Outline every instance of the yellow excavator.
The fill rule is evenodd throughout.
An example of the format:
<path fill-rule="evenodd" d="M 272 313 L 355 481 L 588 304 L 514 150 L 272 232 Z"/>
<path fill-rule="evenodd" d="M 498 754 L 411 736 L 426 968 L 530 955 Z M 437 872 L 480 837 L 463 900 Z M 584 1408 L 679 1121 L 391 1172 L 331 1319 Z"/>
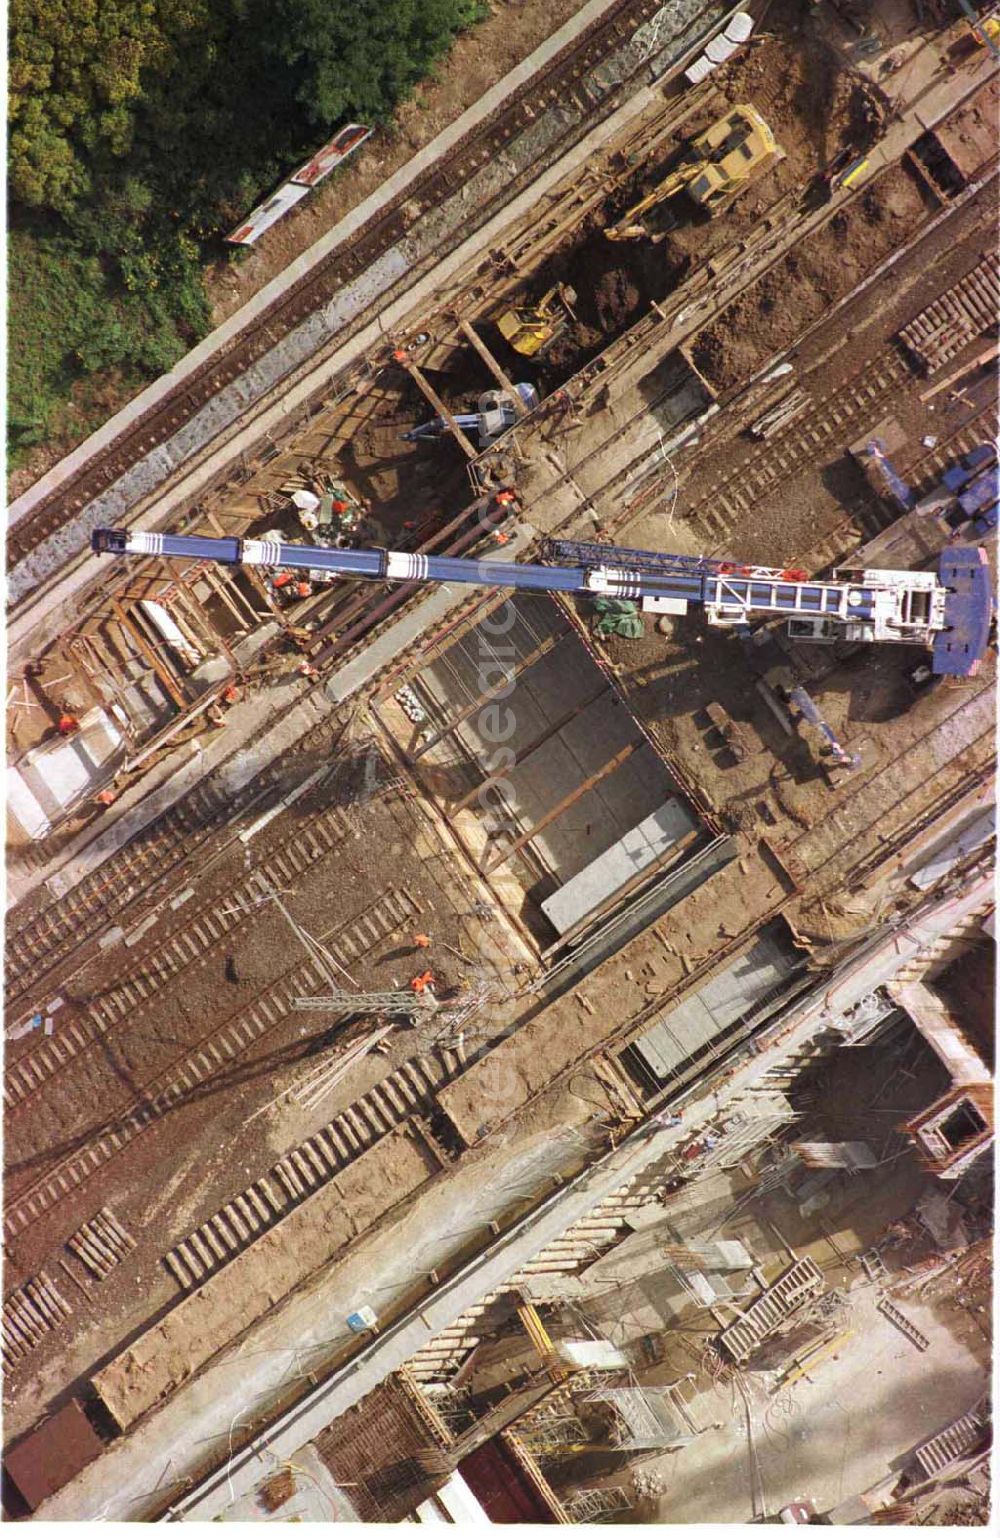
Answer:
<path fill-rule="evenodd" d="M 654 236 L 642 221 L 648 212 L 683 191 L 697 207 L 715 215 L 740 192 L 752 178 L 778 161 L 783 155 L 769 127 L 753 106 L 736 104 L 727 114 L 688 145 L 678 166 L 644 198 L 627 211 L 615 225 L 605 230 L 606 237 L 613 240 L 663 237 L 665 230 Z"/>
<path fill-rule="evenodd" d="M 573 306 L 577 297 L 575 291 L 565 284 L 557 283 L 532 305 L 510 309 L 498 318 L 497 325 L 500 333 L 512 348 L 520 354 L 529 357 L 536 356 L 566 330 L 570 320 L 575 320 Z"/>

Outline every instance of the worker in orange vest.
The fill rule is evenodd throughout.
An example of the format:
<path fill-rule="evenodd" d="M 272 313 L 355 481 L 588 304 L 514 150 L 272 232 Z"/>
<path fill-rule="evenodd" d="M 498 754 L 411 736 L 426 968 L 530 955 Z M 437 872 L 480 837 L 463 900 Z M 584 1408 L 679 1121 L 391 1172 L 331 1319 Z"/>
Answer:
<path fill-rule="evenodd" d="M 58 732 L 65 737 L 71 736 L 80 729 L 80 725 L 79 720 L 64 708 L 62 713 L 58 722 Z"/>
<path fill-rule="evenodd" d="M 411 988 L 416 994 L 420 994 L 433 988 L 434 980 L 434 975 L 429 969 L 413 978 L 411 981 Z"/>
<path fill-rule="evenodd" d="M 414 948 L 423 949 L 429 948 L 431 944 L 431 937 L 422 933 L 414 934 Z"/>

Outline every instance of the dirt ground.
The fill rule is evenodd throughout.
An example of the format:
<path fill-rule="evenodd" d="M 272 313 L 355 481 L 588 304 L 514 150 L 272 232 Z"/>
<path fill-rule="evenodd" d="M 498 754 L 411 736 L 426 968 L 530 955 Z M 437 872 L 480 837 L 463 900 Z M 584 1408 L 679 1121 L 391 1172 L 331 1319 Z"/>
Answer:
<path fill-rule="evenodd" d="M 896 348 L 893 340 L 900 327 L 973 269 L 991 242 L 996 212 L 995 195 L 985 192 L 872 288 L 795 348 L 795 377 L 810 397 L 822 400 L 858 377 L 866 362 Z M 831 530 L 851 515 L 863 530 L 877 498 L 846 450 L 848 444 L 834 435 L 827 450 L 817 449 L 812 463 L 786 475 L 761 498 L 725 541 L 725 555 L 767 564 L 775 560 L 802 564 Z M 776 271 L 731 306 L 725 316 L 699 338 L 703 350 L 694 350 L 699 367 L 715 365 L 729 377 L 747 377 L 786 337 L 786 316 Z M 944 393 L 927 403 L 919 398 L 924 380 L 915 372 L 912 379 L 874 412 L 866 426 L 873 430 L 888 408 L 905 442 L 893 460 L 921 491 L 928 489 L 921 465 L 929 453 L 920 440 L 932 434 L 940 445 L 963 430 L 989 402 L 991 380 L 956 399 Z M 724 426 L 710 436 L 711 453 L 701 452 L 690 460 L 677 496 L 681 516 L 713 496 L 718 485 L 739 484 L 763 446 L 747 434 L 745 425 L 788 388 L 787 379 L 726 413 Z M 821 252 L 844 240 L 831 227 L 817 238 Z M 800 248 L 799 273 L 815 271 L 808 241 Z M 774 303 L 768 315 L 753 309 L 766 284 Z M 857 251 L 867 225 L 861 204 L 853 205 L 859 218 Z M 836 284 L 836 267 L 830 258 L 825 264 L 826 282 Z M 666 539 L 660 518 L 652 535 L 654 541 Z M 813 290 L 802 280 L 802 294 L 807 305 Z M 640 536 L 629 531 L 626 543 L 642 543 Z M 907 198 L 917 189 L 903 182 Z M 986 424 L 985 435 L 991 437 L 996 427 Z"/>
<path fill-rule="evenodd" d="M 830 222 L 802 243 L 722 313 L 718 320 L 698 336 L 691 350 L 695 363 L 720 393 L 742 382 L 847 292 L 905 239 L 930 206 L 929 195 L 904 165 L 891 168 L 857 200 L 835 215 Z"/>
<path fill-rule="evenodd" d="M 694 269 L 746 234 L 770 210 L 799 195 L 839 149 L 848 144 L 864 148 L 872 141 L 887 104 L 879 89 L 851 70 L 804 18 L 799 0 L 780 0 L 768 10 L 768 32 L 713 77 L 719 90 L 707 106 L 685 120 L 676 141 L 667 141 L 658 157 L 621 183 L 604 205 L 575 230 L 524 286 L 523 303 L 561 280 L 576 290 L 575 322 L 528 370 L 544 395 L 556 388 L 638 319 L 651 303 L 662 302 Z M 647 217 L 648 228 L 661 231 L 655 239 L 610 243 L 603 232 L 659 183 L 676 160 L 679 147 L 718 120 L 729 104 L 754 104 L 773 131 L 783 157 L 761 174 L 712 220 L 697 212 L 681 194 Z M 820 314 L 847 245 L 849 270 L 863 271 L 864 250 L 881 244 L 867 227 L 815 255 L 818 273 L 806 272 L 793 304 L 780 305 L 787 328 Z M 890 216 L 885 222 L 885 250 L 898 240 L 900 224 L 913 217 L 913 209 L 898 188 L 890 186 L 884 196 Z M 783 290 L 789 278 L 780 268 L 775 287 Z M 881 204 L 869 217 L 869 225 L 882 220 Z M 509 365 L 517 358 L 494 340 Z"/>
<path fill-rule="evenodd" d="M 575 290 L 575 322 L 535 361 L 525 362 L 493 333 L 488 339 L 505 366 L 534 381 L 543 395 L 555 389 L 638 319 L 651 303 L 663 301 L 701 263 L 742 235 L 787 194 L 803 187 L 843 143 L 859 141 L 869 133 L 876 93 L 859 77 L 846 73 L 841 62 L 813 28 L 803 24 L 797 0 L 783 0 L 769 12 L 768 24 L 776 29 L 719 73 L 720 100 L 686 120 L 680 137 L 618 187 L 604 206 L 586 219 L 528 280 L 519 299 L 526 304 L 560 280 Z M 663 240 L 611 243 L 604 230 L 663 178 L 681 144 L 714 123 L 727 103 L 753 102 L 774 131 L 784 157 L 757 179 L 715 221 L 702 218 L 680 198 L 675 205 L 677 226 Z"/>
<path fill-rule="evenodd" d="M 190 1092 L 6 1247 L 7 1290 L 45 1267 L 74 1308 L 70 1327 L 54 1330 L 6 1382 L 7 1436 L 17 1435 L 69 1384 L 177 1297 L 177 1288 L 160 1261 L 167 1248 L 267 1170 L 279 1155 L 323 1125 L 403 1062 L 433 1049 L 434 1023 L 393 1033 L 388 1056 L 373 1052 L 313 1108 L 281 1096 L 346 1038 L 325 1015 L 290 1011 L 232 1062 Z M 273 905 L 265 904 L 214 948 L 143 1002 L 22 1108 L 6 1117 L 5 1169 L 9 1202 L 60 1158 L 95 1144 L 150 1095 L 149 1085 L 226 1022 L 240 1018 L 306 955 Z M 405 988 L 415 972 L 430 964 L 441 996 L 488 971 L 503 994 L 516 986 L 511 972 L 493 969 L 469 926 L 472 901 L 425 823 L 404 799 L 376 799 L 355 814 L 357 832 L 298 878 L 283 898 L 296 919 L 318 938 L 351 923 L 388 889 L 404 889 L 415 905 L 413 922 L 373 945 L 350 970 L 360 988 Z M 58 1267 L 64 1240 L 104 1202 L 140 1243 L 87 1300 Z M 137 951 L 111 951 L 61 987 L 60 1033 L 123 980 L 157 969 L 163 935 L 176 932 L 183 910 L 166 912 Z M 237 844 L 197 889 L 190 911 L 209 903 L 225 909 L 261 851 Z M 301 799 L 280 824 L 293 838 L 298 820 L 357 792 L 359 776 L 352 771 Z M 431 934 L 431 950 L 414 949 L 415 930 Z M 391 766 L 379 758 L 377 780 L 392 776 Z"/>

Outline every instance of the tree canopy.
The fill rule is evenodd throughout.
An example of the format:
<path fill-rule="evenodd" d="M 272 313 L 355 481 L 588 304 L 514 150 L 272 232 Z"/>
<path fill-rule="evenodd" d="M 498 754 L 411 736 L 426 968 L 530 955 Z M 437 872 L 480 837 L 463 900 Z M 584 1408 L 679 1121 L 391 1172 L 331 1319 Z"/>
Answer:
<path fill-rule="evenodd" d="M 486 12 L 482 0 L 9 0 L 9 183 L 21 268 L 32 273 L 31 300 L 11 305 L 12 347 L 36 326 L 48 331 L 46 316 L 33 313 L 62 263 L 70 284 L 90 285 L 85 325 L 70 328 L 55 390 L 64 395 L 70 374 L 115 365 L 147 375 L 173 363 L 207 327 L 208 309 L 199 272 L 205 257 L 220 253 L 220 237 L 339 124 L 350 119 L 376 123 L 385 119 L 449 47 L 456 33 Z M 45 391 L 35 388 L 31 410 L 12 409 L 12 421 L 30 421 L 36 439 Z"/>

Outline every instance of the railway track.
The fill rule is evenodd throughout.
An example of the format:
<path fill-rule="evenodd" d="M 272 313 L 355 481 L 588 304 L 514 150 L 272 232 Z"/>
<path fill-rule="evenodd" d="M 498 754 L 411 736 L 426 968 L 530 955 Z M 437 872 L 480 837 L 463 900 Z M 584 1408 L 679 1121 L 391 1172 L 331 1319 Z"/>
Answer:
<path fill-rule="evenodd" d="M 745 523 L 754 506 L 772 489 L 806 468 L 813 467 L 823 454 L 837 453 L 884 410 L 885 403 L 915 377 L 905 359 L 895 350 L 885 349 L 841 388 L 813 401 L 789 426 L 748 456 L 735 471 L 714 484 L 684 515 L 709 541 L 725 540 Z M 893 521 L 895 514 L 874 504 L 863 516 L 879 525 L 868 532 L 876 533 Z"/>
<path fill-rule="evenodd" d="M 414 1117 L 432 1114 L 436 1092 L 463 1071 L 467 1061 L 463 1051 L 444 1048 L 418 1056 L 402 1064 L 308 1138 L 282 1156 L 272 1169 L 238 1196 L 234 1196 L 163 1256 L 163 1264 L 185 1292 L 192 1289 L 229 1261 L 394 1128 Z"/>
<path fill-rule="evenodd" d="M 907 470 L 906 479 L 920 498 L 939 484 L 942 473 L 973 448 L 996 437 L 997 410 L 992 404 L 977 412 L 974 417 L 949 434 L 940 437 L 934 449 L 926 452 Z M 844 519 L 830 530 L 807 553 L 795 556 L 795 562 L 817 576 L 848 559 L 863 541 L 883 528 L 883 512 L 876 506 L 877 499 L 873 496 L 862 510 Z"/>
<path fill-rule="evenodd" d="M 205 960 L 257 912 L 264 881 L 280 887 L 305 874 L 313 865 L 329 857 L 351 833 L 349 819 L 338 807 L 314 814 L 294 835 L 281 837 L 281 848 L 259 863 L 243 881 L 217 895 L 190 914 L 179 910 L 176 929 L 158 939 L 153 953 L 88 1007 L 86 1015 L 62 1028 L 58 1036 L 44 1039 L 6 1068 L 3 1095 L 9 1113 L 28 1107 L 47 1082 L 107 1038 L 126 1020 L 133 1021 L 149 1000 L 195 963 Z"/>
<path fill-rule="evenodd" d="M 14 928 L 8 919 L 5 955 L 6 964 L 5 999 L 8 1016 L 43 997 L 57 985 L 51 974 L 86 945 L 104 934 L 143 897 L 151 902 L 181 865 L 200 851 L 204 854 L 210 839 L 257 804 L 280 796 L 288 775 L 279 762 L 263 771 L 236 793 L 215 778 L 199 781 L 188 793 L 64 894 Z M 327 719 L 308 729 L 295 745 L 295 752 L 310 755 L 330 747 L 337 727 Z"/>
<path fill-rule="evenodd" d="M 259 780 L 235 796 L 215 781 L 201 781 L 181 800 L 74 887 L 18 929 L 8 932 L 6 947 L 6 999 L 9 1012 L 24 998 L 38 999 L 45 991 L 52 971 L 81 946 L 104 931 L 142 895 L 151 895 L 175 870 L 233 818 L 243 812 L 261 793 Z"/>
<path fill-rule="evenodd" d="M 114 1114 L 114 1118 L 84 1146 L 73 1150 L 22 1190 L 11 1194 L 4 1215 L 4 1231 L 10 1240 L 64 1200 L 76 1193 L 95 1173 L 178 1106 L 196 1097 L 202 1086 L 218 1087 L 218 1072 L 233 1064 L 294 1012 L 293 999 L 318 991 L 327 982 L 317 962 L 296 963 L 248 1005 L 240 1008 L 221 1027 L 208 1031 L 144 1088 L 141 1096 Z M 404 888 L 389 888 L 360 914 L 320 938 L 331 955 L 345 968 L 359 961 L 373 946 L 398 934 L 417 915 L 418 906 Z"/>
<path fill-rule="evenodd" d="M 976 412 L 972 419 L 963 423 L 949 434 L 940 436 L 933 449 L 922 455 L 907 472 L 907 479 L 919 498 L 938 486 L 943 473 L 959 459 L 984 442 L 995 441 L 997 437 L 998 411 L 994 402 Z"/>
<path fill-rule="evenodd" d="M 517 88 L 475 131 L 463 145 L 420 174 L 351 237 L 258 315 L 252 326 L 181 382 L 174 392 L 133 421 L 111 445 L 68 484 L 52 491 L 11 529 L 8 536 L 8 562 L 11 569 L 153 449 L 162 444 L 283 337 L 398 242 L 418 220 L 448 196 L 460 189 L 476 171 L 497 158 L 511 139 L 529 127 L 539 114 L 556 103 L 577 102 L 589 114 L 600 99 L 589 92 L 583 79 L 659 10 L 663 0 L 620 0 L 550 61 L 544 72 Z M 489 210 L 481 206 L 476 217 L 484 219 Z M 508 185 L 497 196 L 510 197 Z"/>
<path fill-rule="evenodd" d="M 931 807 L 907 825 L 887 843 L 880 843 L 876 850 L 856 862 L 846 873 L 845 885 L 856 888 L 864 885 L 867 878 L 884 869 L 886 863 L 908 847 L 924 832 L 928 830 L 966 797 L 982 787 L 985 777 L 996 770 L 997 757 L 994 751 L 959 781 L 936 798 Z M 992 736 L 992 731 L 985 731 L 971 746 L 975 752 Z"/>
<path fill-rule="evenodd" d="M 926 758 L 933 760 L 937 748 L 942 768 L 909 789 L 900 786 L 902 770 L 898 759 L 888 763 L 867 778 L 846 800 L 834 805 L 825 813 L 822 826 L 803 833 L 783 848 L 782 852 L 806 867 L 813 882 L 850 846 L 856 846 L 877 829 L 878 859 L 884 861 L 894 842 L 906 838 L 922 813 L 907 819 L 901 831 L 881 831 L 898 829 L 902 809 L 917 795 L 926 802 L 933 781 L 955 770 L 957 759 L 970 755 L 977 760 L 974 779 L 980 778 L 991 756 L 979 757 L 984 747 L 991 747 L 995 736 L 992 718 L 983 726 L 983 697 L 991 692 L 992 682 L 970 694 L 966 685 L 955 691 L 959 697 L 954 709 L 919 737 L 919 745 Z M 837 848 L 826 854 L 821 845 L 832 827 L 840 841 Z M 849 869 L 853 872 L 866 868 L 868 854 L 861 854 Z M 841 889 L 846 873 L 835 867 L 835 890 Z M 955 786 L 947 784 L 937 796 L 949 798 Z M 820 858 L 809 861 L 810 845 Z M 968 775 L 959 775 L 964 788 Z"/>
<path fill-rule="evenodd" d="M 842 387 L 812 402 L 786 429 L 766 440 L 730 472 L 715 482 L 680 516 L 697 530 L 712 553 L 746 522 L 755 505 L 774 488 L 815 463 L 818 455 L 849 442 L 896 391 L 915 379 L 912 371 L 898 351 L 887 347 Z M 641 489 L 623 505 L 621 515 L 609 521 L 610 531 L 625 526 L 653 501 L 674 490 L 674 474 L 670 468 L 645 478 Z M 874 535 L 889 524 L 895 515 L 875 508 L 865 515 L 875 524 L 868 532 Z M 638 477 L 642 468 L 633 464 L 623 473 Z"/>
<path fill-rule="evenodd" d="M 770 437 L 746 457 L 737 468 L 714 483 L 684 514 L 715 550 L 746 522 L 754 507 L 769 491 L 815 463 L 818 456 L 851 442 L 863 426 L 881 414 L 894 393 L 917 380 L 915 366 L 908 363 L 904 349 L 888 345 L 848 382 L 823 396 L 816 397 L 782 430 Z M 966 331 L 982 322 L 982 289 L 995 275 L 995 263 L 984 261 L 976 270 L 950 287 L 936 303 L 942 315 L 967 315 Z M 914 474 L 928 484 L 958 456 L 979 441 L 970 425 L 970 432 L 953 434 L 917 463 Z M 873 497 L 855 515 L 863 524 L 858 537 L 871 537 L 888 527 L 897 515 Z M 663 492 L 670 475 L 649 478 L 639 493 L 624 506 L 622 520 L 630 518 Z M 976 423 L 986 418 L 986 411 L 977 414 Z"/>

